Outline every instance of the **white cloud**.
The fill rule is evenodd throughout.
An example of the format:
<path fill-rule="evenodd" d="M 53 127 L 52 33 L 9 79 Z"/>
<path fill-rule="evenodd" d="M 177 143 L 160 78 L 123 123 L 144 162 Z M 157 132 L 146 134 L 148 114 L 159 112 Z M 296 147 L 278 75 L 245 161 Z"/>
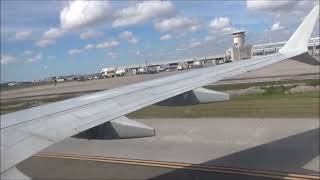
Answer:
<path fill-rule="evenodd" d="M 95 48 L 95 46 L 91 44 L 89 44 L 85 46 L 85 49 L 91 49 Z"/>
<path fill-rule="evenodd" d="M 80 38 L 84 40 L 87 39 L 95 38 L 97 37 L 101 37 L 103 34 L 104 33 L 92 30 L 89 30 L 80 34 Z"/>
<path fill-rule="evenodd" d="M 199 41 L 195 41 L 197 42 L 193 42 L 189 44 L 189 48 L 195 48 L 201 46 L 201 42 Z"/>
<path fill-rule="evenodd" d="M 114 27 L 118 27 L 131 25 L 143 23 L 148 20 L 154 18 L 159 18 L 165 16 L 170 16 L 175 13 L 175 9 L 173 4 L 169 1 L 144 1 L 120 10 L 115 14 L 115 19 L 113 22 L 112 26 Z"/>
<path fill-rule="evenodd" d="M 120 32 L 119 37 L 125 39 L 129 38 L 133 36 L 133 33 L 129 31 L 125 31 L 121 33 Z"/>
<path fill-rule="evenodd" d="M 169 34 L 164 34 L 166 35 L 162 35 L 160 38 L 160 40 L 168 40 L 172 38 L 173 37 Z"/>
<path fill-rule="evenodd" d="M 39 53 L 33 57 L 28 58 L 26 61 L 26 62 L 33 63 L 31 62 L 36 62 L 42 59 L 42 53 Z"/>
<path fill-rule="evenodd" d="M 99 22 L 105 21 L 112 17 L 111 6 L 108 1 L 86 1 L 74 0 L 76 1 L 71 1 L 61 10 L 60 15 L 60 28 L 51 28 L 43 34 L 42 38 L 36 42 L 36 45 L 40 47 L 45 47 L 51 44 L 55 44 L 56 39 L 61 37 L 69 31 L 74 28 L 79 28 L 84 27 L 95 24 Z M 90 30 L 80 34 L 80 39 L 87 39 L 103 35 L 101 34 L 103 33 Z"/>
<path fill-rule="evenodd" d="M 31 55 L 33 52 L 30 50 L 26 50 L 22 53 L 25 55 Z"/>
<path fill-rule="evenodd" d="M 227 17 L 218 17 L 216 18 L 210 22 L 209 27 L 210 27 L 216 30 L 220 30 L 224 28 L 230 27 L 231 26 L 231 22 L 229 18 Z"/>
<path fill-rule="evenodd" d="M 286 29 L 285 28 L 285 27 L 280 25 L 280 22 L 277 22 L 273 24 L 270 29 L 272 31 L 278 31 Z"/>
<path fill-rule="evenodd" d="M 129 31 L 125 31 L 119 34 L 119 38 L 126 40 L 130 43 L 135 44 L 139 42 L 137 41 L 139 41 L 137 37 L 135 37 L 133 33 Z"/>
<path fill-rule="evenodd" d="M 138 43 L 139 40 L 137 38 L 133 38 L 128 40 L 129 43 L 134 44 Z"/>
<path fill-rule="evenodd" d="M 50 67 L 48 65 L 44 65 L 43 68 L 45 70 L 46 70 Z"/>
<path fill-rule="evenodd" d="M 68 52 L 69 55 L 72 55 L 79 54 L 85 51 L 96 48 L 110 48 L 115 47 L 119 45 L 119 42 L 115 40 L 111 40 L 109 41 L 105 41 L 107 42 L 100 43 L 96 45 L 90 44 L 88 44 L 82 48 L 78 48 L 70 49 Z"/>
<path fill-rule="evenodd" d="M 65 31 L 61 29 L 55 28 L 51 28 L 43 34 L 43 38 L 46 39 L 55 39 L 60 37 L 64 35 Z"/>
<path fill-rule="evenodd" d="M 227 28 L 223 28 L 222 31 L 224 34 L 230 34 L 234 32 L 239 31 L 237 28 L 233 27 L 225 27 Z M 244 32 L 244 29 L 243 30 Z"/>
<path fill-rule="evenodd" d="M 201 25 L 199 24 L 197 24 L 190 27 L 190 29 L 191 32 L 195 32 L 198 31 L 201 27 Z"/>
<path fill-rule="evenodd" d="M 60 19 L 61 27 L 66 29 L 83 27 L 96 24 L 101 22 L 104 21 L 110 20 L 112 17 L 112 9 L 110 3 L 107 1 L 92 1 L 94 0 L 86 1 L 81 1 L 77 0 L 75 1 L 70 1 L 66 7 L 64 7 L 60 13 Z"/>
<path fill-rule="evenodd" d="M 36 42 L 36 45 L 40 47 L 45 47 L 51 44 L 54 44 L 56 39 L 62 37 L 66 32 L 67 31 L 57 28 L 51 28 L 45 32 L 44 33 L 39 41 Z"/>
<path fill-rule="evenodd" d="M 231 21 L 228 17 L 216 17 L 216 18 L 210 21 L 209 26 L 211 33 L 217 34 L 214 36 L 223 36 L 223 35 L 232 33 L 238 30 L 236 29 L 238 28 L 233 27 Z M 210 37 L 212 39 L 215 37 L 209 36 L 206 41 L 210 41 Z"/>
<path fill-rule="evenodd" d="M 200 25 L 196 20 L 180 16 L 176 16 L 174 17 L 173 17 L 159 21 L 157 21 L 154 25 L 156 29 L 162 32 L 174 31 L 179 32 L 187 30 L 191 31 L 195 32 L 194 31 L 199 29 Z"/>
<path fill-rule="evenodd" d="M 115 47 L 119 45 L 119 42 L 115 40 L 110 40 L 112 41 L 108 41 L 101 43 L 97 44 L 96 47 L 97 48 L 110 48 Z"/>
<path fill-rule="evenodd" d="M 32 32 L 30 31 L 22 31 L 20 32 L 16 32 L 15 37 L 16 40 L 25 40 L 29 38 L 31 36 Z"/>
<path fill-rule="evenodd" d="M 276 1 L 272 0 L 263 0 L 255 1 L 247 0 L 246 4 L 248 9 L 254 11 L 261 11 L 273 16 L 277 16 L 278 17 L 283 16 L 283 20 L 288 22 L 289 18 L 295 22 L 299 19 L 305 17 L 305 15 L 309 13 L 309 9 L 310 11 L 316 4 L 320 4 L 318 0 L 301 0 L 297 1 L 289 0 L 280 0 Z"/>
<path fill-rule="evenodd" d="M 47 46 L 55 43 L 55 40 L 47 39 L 40 39 L 40 40 L 36 42 L 36 45 L 39 47 L 47 47 Z"/>
<path fill-rule="evenodd" d="M 75 49 L 77 48 L 73 49 L 72 49 L 68 51 L 69 55 L 72 55 L 81 53 L 83 51 L 80 49 Z"/>
<path fill-rule="evenodd" d="M 114 52 L 110 52 L 106 54 L 111 57 L 113 59 L 115 59 L 119 57 L 119 54 Z"/>
<path fill-rule="evenodd" d="M 288 0 L 275 1 L 273 0 L 261 0 L 257 1 L 247 0 L 246 3 L 248 9 L 251 10 L 259 11 L 274 12 L 285 11 L 289 11 L 298 3 L 296 1 Z"/>
<path fill-rule="evenodd" d="M 5 65 L 3 64 L 9 64 L 17 62 L 17 58 L 9 55 L 3 54 L 1 54 L 1 64 Z"/>

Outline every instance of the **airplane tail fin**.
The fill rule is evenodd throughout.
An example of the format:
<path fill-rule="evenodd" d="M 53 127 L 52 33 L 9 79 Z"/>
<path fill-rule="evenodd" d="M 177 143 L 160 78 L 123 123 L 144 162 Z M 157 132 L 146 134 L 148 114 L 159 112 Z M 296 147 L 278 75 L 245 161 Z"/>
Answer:
<path fill-rule="evenodd" d="M 279 52 L 282 53 L 293 51 L 307 52 L 308 50 L 308 43 L 312 33 L 315 25 L 317 21 L 319 13 L 319 5 L 316 5 L 308 15 L 303 21 L 295 32 L 287 42 L 284 47 L 281 48 Z"/>

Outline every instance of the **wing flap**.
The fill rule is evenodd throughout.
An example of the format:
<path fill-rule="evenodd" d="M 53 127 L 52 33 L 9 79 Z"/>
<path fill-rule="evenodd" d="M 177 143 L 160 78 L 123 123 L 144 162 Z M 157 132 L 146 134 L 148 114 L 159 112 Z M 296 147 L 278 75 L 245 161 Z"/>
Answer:
<path fill-rule="evenodd" d="M 154 136 L 156 131 L 152 128 L 146 125 L 136 121 L 131 120 L 124 116 L 123 116 L 116 119 L 89 129 L 74 136 L 73 137 L 85 139 L 118 139 L 137 138 Z"/>

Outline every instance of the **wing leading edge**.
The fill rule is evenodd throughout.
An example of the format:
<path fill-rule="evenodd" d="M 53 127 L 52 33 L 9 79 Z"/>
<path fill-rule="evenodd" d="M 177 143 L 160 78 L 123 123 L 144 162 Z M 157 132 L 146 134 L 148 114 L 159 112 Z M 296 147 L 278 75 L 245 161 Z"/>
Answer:
<path fill-rule="evenodd" d="M 277 62 L 300 55 L 307 52 L 307 41 L 310 37 L 313 29 L 316 23 L 319 12 L 319 6 L 316 6 L 304 20 L 296 31 L 279 53 L 230 63 L 212 67 L 205 68 L 144 82 L 113 89 L 71 99 L 37 107 L 1 116 L 1 175 L 2 177 L 20 162 L 47 147 L 66 138 L 120 117 L 144 107 L 167 99 L 214 82 L 249 71 L 264 67 Z"/>

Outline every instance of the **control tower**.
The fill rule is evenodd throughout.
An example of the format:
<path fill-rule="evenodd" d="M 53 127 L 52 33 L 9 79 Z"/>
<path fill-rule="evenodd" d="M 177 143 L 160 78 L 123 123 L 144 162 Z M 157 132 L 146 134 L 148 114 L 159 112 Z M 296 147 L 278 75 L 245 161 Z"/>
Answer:
<path fill-rule="evenodd" d="M 235 47 L 239 48 L 244 47 L 245 41 L 245 31 L 238 31 L 236 32 L 235 32 L 232 34 L 234 46 Z"/>
<path fill-rule="evenodd" d="M 227 57 L 231 58 L 230 59 L 230 61 L 235 61 L 239 60 L 246 59 L 250 58 L 252 55 L 252 46 L 248 45 L 245 45 L 245 31 L 237 31 L 232 34 L 233 42 L 233 47 L 227 50 Z"/>

